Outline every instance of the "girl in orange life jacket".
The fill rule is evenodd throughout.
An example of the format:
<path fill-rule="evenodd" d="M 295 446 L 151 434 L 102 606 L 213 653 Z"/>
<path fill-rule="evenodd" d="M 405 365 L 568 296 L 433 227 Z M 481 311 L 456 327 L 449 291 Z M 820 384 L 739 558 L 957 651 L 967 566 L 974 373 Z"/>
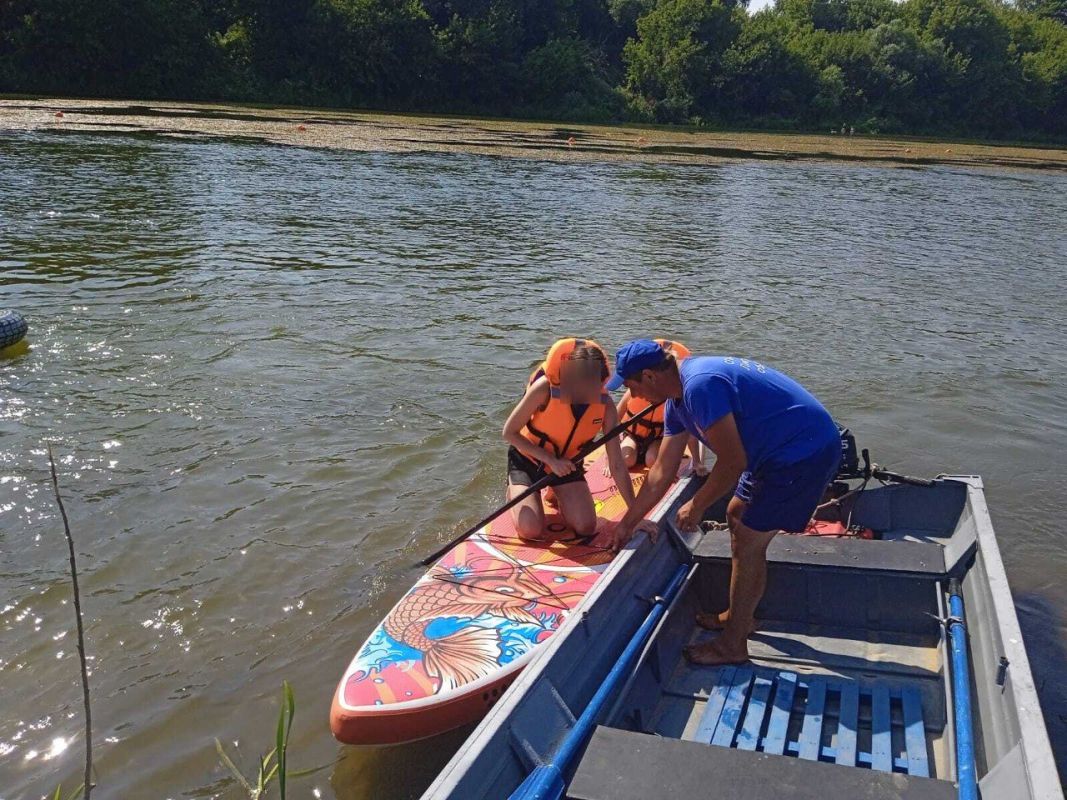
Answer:
<path fill-rule="evenodd" d="M 570 338 L 557 341 L 550 349 L 543 363 L 530 378 L 525 395 L 511 413 L 503 429 L 503 437 L 510 445 L 508 453 L 508 500 L 517 495 L 547 474 L 552 474 L 551 486 L 564 519 L 579 536 L 593 536 L 596 532 L 597 519 L 593 499 L 585 480 L 583 467 L 575 465 L 572 460 L 582 447 L 618 424 L 617 412 L 604 387 L 610 373 L 605 352 L 594 341 Z M 541 539 L 544 526 L 544 512 L 540 495 L 535 493 L 514 507 L 511 512 L 518 536 L 527 540 Z M 605 444 L 611 473 L 627 506 L 633 501 L 632 484 L 616 437 Z"/>
<path fill-rule="evenodd" d="M 621 449 L 627 468 L 631 469 L 642 464 L 651 468 L 657 459 L 664 431 L 664 406 L 661 406 L 625 432 L 621 438 Z M 648 402 L 632 396 L 628 388 L 617 405 L 617 412 L 622 422 L 638 414 L 648 406 Z M 701 476 L 707 474 L 702 446 L 696 438 L 692 436 L 689 446 L 694 472 Z M 665 339 L 654 339 L 658 344 L 679 362 L 690 356 L 691 352 L 685 345 Z"/>

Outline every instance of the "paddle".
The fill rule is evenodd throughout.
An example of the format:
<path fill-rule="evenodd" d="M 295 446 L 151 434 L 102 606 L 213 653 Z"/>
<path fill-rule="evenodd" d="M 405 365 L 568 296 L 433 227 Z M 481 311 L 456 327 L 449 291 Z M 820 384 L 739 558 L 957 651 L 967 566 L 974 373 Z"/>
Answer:
<path fill-rule="evenodd" d="M 428 566 L 444 555 L 455 546 L 468 538 L 487 524 L 525 499 L 548 485 L 554 476 L 549 474 L 534 483 L 526 490 L 492 512 L 460 535 L 456 537 L 433 553 L 418 562 L 416 566 Z M 656 403 L 650 405 L 637 414 L 614 427 L 600 438 L 582 447 L 571 461 L 577 466 L 591 453 L 608 441 L 617 436 L 658 407 L 662 403 Z"/>
<path fill-rule="evenodd" d="M 637 658 L 684 582 L 690 567 L 683 564 L 677 568 L 662 595 L 653 599 L 653 607 L 625 647 L 582 713 L 548 761 L 536 767 L 510 796 L 508 800 L 562 800 L 567 789 L 564 777 L 590 736 L 605 705 L 630 673 Z"/>

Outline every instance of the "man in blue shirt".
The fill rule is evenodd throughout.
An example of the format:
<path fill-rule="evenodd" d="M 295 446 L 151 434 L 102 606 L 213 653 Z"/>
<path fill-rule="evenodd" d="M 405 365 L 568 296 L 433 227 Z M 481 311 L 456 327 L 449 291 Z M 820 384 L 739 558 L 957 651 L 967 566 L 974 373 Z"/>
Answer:
<path fill-rule="evenodd" d="M 633 395 L 651 403 L 666 401 L 664 437 L 659 455 L 635 501 L 615 530 L 613 549 L 622 548 L 639 528 L 653 535 L 655 526 L 641 520 L 665 496 L 692 435 L 717 454 L 715 464 L 703 486 L 677 512 L 676 523 L 682 530 L 696 529 L 707 507 L 733 490 L 727 512 L 733 556 L 730 591 L 730 608 L 721 614 L 700 614 L 697 621 L 703 626 L 724 631 L 714 642 L 687 648 L 688 659 L 701 664 L 741 663 L 748 659 L 747 639 L 754 626 L 754 613 L 766 587 L 768 545 L 779 531 L 802 531 L 807 525 L 824 492 L 837 473 L 841 452 L 838 427 L 818 400 L 793 379 L 754 360 L 732 357 L 690 357 L 679 363 L 653 340 L 633 340 L 617 352 L 615 374 L 607 386 L 613 390 L 625 385 Z"/>

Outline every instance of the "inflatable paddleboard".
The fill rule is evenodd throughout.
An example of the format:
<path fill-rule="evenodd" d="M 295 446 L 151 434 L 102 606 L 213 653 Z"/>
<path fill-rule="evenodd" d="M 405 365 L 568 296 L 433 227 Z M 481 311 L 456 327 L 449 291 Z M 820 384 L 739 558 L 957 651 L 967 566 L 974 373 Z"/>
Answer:
<path fill-rule="evenodd" d="M 580 540 L 549 504 L 546 510 L 546 541 L 526 543 L 516 535 L 510 513 L 505 513 L 444 555 L 405 595 L 374 630 L 356 654 L 338 685 L 331 708 L 331 729 L 338 740 L 351 744 L 386 744 L 406 742 L 432 736 L 480 719 L 503 693 L 540 646 L 577 607 L 614 557 L 606 548 L 608 535 L 627 509 L 612 479 L 604 475 L 607 457 L 600 449 L 587 459 L 586 476 L 599 516 L 596 538 Z M 630 473 L 635 494 L 644 481 L 645 472 Z"/>

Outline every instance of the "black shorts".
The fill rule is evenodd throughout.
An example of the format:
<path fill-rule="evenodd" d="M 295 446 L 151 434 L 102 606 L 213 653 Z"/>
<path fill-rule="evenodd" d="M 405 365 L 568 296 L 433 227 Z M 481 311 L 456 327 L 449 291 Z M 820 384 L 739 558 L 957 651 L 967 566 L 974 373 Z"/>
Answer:
<path fill-rule="evenodd" d="M 544 470 L 543 465 L 527 457 L 513 446 L 509 447 L 507 460 L 509 485 L 530 486 L 545 477 L 548 473 Z M 583 464 L 567 475 L 561 477 L 553 476 L 549 482 L 548 486 L 555 486 L 577 482 L 585 480 L 585 470 Z"/>
<path fill-rule="evenodd" d="M 800 462 L 767 470 L 756 476 L 747 471 L 742 474 L 734 494 L 747 504 L 741 522 L 757 531 L 776 531 L 799 532 L 804 530 L 828 486 L 837 474 L 841 457 L 841 446 L 839 436 L 822 449 Z"/>
<path fill-rule="evenodd" d="M 655 442 L 659 440 L 659 437 L 651 436 L 643 437 L 628 433 L 629 437 L 632 438 L 636 446 L 636 466 L 641 466 L 645 465 L 645 460 L 649 447 Z"/>

